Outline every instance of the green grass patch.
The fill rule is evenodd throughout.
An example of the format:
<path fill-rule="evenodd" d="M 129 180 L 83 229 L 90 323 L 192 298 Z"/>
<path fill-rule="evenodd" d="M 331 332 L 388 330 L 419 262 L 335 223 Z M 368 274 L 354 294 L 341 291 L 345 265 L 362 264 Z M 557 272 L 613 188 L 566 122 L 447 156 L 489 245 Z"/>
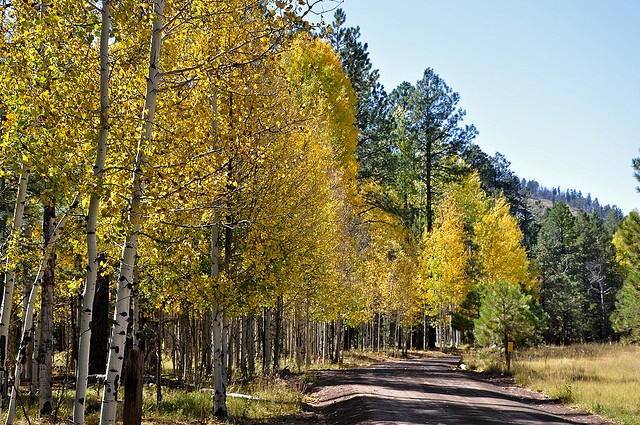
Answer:
<path fill-rule="evenodd" d="M 281 359 L 281 368 L 287 368 L 289 372 L 268 378 L 258 377 L 251 381 L 244 383 L 237 379 L 228 386 L 227 392 L 246 395 L 254 398 L 234 397 L 227 397 L 228 420 L 222 422 L 213 418 L 213 393 L 208 387 L 213 387 L 211 382 L 203 381 L 196 387 L 182 387 L 174 377 L 171 369 L 164 370 L 166 379 L 162 388 L 162 402 L 156 404 L 156 384 L 145 384 L 143 391 L 143 424 L 244 424 L 295 423 L 302 413 L 305 389 L 313 377 L 305 371 L 362 367 L 388 360 L 394 360 L 381 353 L 353 350 L 345 353 L 341 364 L 323 363 L 312 363 L 308 369 L 303 364 L 301 374 L 297 374 L 297 363 Z M 38 419 L 37 402 L 31 403 L 28 396 L 24 395 L 16 413 L 16 424 L 41 424 L 66 423 L 72 419 L 74 399 L 73 385 L 66 381 L 57 383 L 54 390 L 55 415 L 46 419 Z M 85 419 L 87 425 L 97 425 L 99 421 L 102 384 L 94 383 L 88 387 Z M 409 352 L 410 357 L 429 355 L 422 352 Z M 120 403 L 118 413 L 118 421 L 122 418 Z M 29 420 L 25 419 L 22 405 Z M 23 387 L 22 392 L 27 393 L 27 389 Z M 439 355 L 437 351 L 430 355 Z M 119 398 L 123 398 L 122 391 Z"/>
<path fill-rule="evenodd" d="M 518 384 L 543 392 L 552 398 L 557 398 L 589 411 L 606 416 L 620 423 L 632 425 L 640 425 L 640 347 L 634 346 L 585 344 L 562 347 L 550 347 L 534 348 L 516 353 L 512 368 Z"/>

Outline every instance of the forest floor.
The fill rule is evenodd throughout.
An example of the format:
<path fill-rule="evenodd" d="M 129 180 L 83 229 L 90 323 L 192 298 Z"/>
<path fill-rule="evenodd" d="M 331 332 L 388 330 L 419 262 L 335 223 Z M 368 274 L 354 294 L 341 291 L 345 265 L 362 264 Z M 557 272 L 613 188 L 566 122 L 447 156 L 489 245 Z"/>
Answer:
<path fill-rule="evenodd" d="M 384 425 L 392 424 L 403 425 L 426 424 L 442 425 L 449 424 L 615 424 L 601 417 L 567 407 L 557 400 L 548 399 L 542 394 L 516 386 L 512 377 L 459 370 L 460 356 L 448 356 L 409 359 L 381 363 L 361 368 L 312 372 L 312 383 L 308 388 L 307 395 L 308 401 L 303 418 L 296 419 L 295 424 L 334 425 Z"/>

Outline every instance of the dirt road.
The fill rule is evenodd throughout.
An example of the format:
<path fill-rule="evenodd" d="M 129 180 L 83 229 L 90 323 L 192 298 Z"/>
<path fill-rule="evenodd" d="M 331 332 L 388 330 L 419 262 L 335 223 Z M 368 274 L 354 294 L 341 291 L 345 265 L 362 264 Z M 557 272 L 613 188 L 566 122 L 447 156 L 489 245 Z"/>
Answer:
<path fill-rule="evenodd" d="M 404 425 L 427 424 L 441 425 L 458 424 L 573 424 L 577 423 L 600 424 L 613 424 L 600 417 L 567 408 L 558 402 L 545 399 L 542 395 L 515 386 L 507 380 L 488 380 L 476 373 L 460 371 L 456 366 L 461 358 L 452 356 L 387 362 L 365 368 L 346 370 L 318 372 L 316 381 L 311 389 L 310 395 L 313 399 L 312 410 L 307 416 L 309 423 L 345 425 L 364 424 L 370 425 L 393 424 Z"/>

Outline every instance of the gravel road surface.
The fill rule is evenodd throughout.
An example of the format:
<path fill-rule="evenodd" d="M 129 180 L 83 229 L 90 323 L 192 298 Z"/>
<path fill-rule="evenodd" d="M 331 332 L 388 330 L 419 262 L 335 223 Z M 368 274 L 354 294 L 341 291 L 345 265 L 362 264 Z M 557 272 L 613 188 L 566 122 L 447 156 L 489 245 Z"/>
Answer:
<path fill-rule="evenodd" d="M 442 425 L 457 424 L 614 424 L 603 418 L 566 407 L 557 401 L 547 399 L 543 395 L 515 386 L 510 379 L 489 379 L 479 373 L 459 370 L 460 357 L 448 356 L 387 362 L 364 368 L 332 371 L 320 371 L 316 373 L 316 381 L 310 389 L 309 394 L 313 401 L 304 421 L 310 424 L 374 425 L 391 424 L 403 425 L 426 424 Z"/>

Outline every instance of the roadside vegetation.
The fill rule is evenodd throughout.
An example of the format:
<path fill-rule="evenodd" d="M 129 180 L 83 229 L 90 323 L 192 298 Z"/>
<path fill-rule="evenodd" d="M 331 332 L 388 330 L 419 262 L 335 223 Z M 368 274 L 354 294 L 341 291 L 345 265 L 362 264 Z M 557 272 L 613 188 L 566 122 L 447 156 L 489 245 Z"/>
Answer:
<path fill-rule="evenodd" d="M 593 413 L 603 415 L 623 424 L 640 424 L 640 347 L 620 345 L 580 344 L 560 347 L 549 346 L 528 349 L 518 353 L 512 366 L 517 384 L 543 392 L 551 398 L 555 398 Z"/>
<path fill-rule="evenodd" d="M 342 363 L 318 362 L 302 368 L 301 373 L 297 373 L 297 365 L 295 361 L 285 361 L 279 374 L 268 377 L 261 376 L 249 381 L 243 381 L 239 375 L 234 377 L 227 388 L 228 419 L 224 422 L 212 416 L 213 390 L 213 382 L 202 382 L 196 386 L 173 379 L 175 375 L 169 361 L 164 365 L 163 374 L 162 400 L 157 403 L 157 387 L 153 382 L 145 383 L 143 390 L 142 411 L 143 424 L 242 424 L 295 422 L 302 412 L 306 389 L 313 380 L 313 373 L 307 373 L 316 370 L 331 370 L 363 367 L 384 361 L 394 359 L 382 353 L 357 350 L 344 351 Z M 48 419 L 37 419 L 37 403 L 30 403 L 30 395 L 26 394 L 19 400 L 15 424 L 54 424 L 63 422 L 72 415 L 74 399 L 73 394 L 73 384 L 61 363 L 61 359 L 57 358 L 58 364 L 53 394 L 55 402 L 53 413 Z M 87 425 L 99 424 L 99 419 L 102 385 L 95 383 L 89 385 L 87 393 L 87 411 L 85 420 Z M 424 356 L 426 352 L 418 351 L 409 351 L 408 356 Z M 445 355 L 438 352 L 430 352 L 434 355 Z"/>

